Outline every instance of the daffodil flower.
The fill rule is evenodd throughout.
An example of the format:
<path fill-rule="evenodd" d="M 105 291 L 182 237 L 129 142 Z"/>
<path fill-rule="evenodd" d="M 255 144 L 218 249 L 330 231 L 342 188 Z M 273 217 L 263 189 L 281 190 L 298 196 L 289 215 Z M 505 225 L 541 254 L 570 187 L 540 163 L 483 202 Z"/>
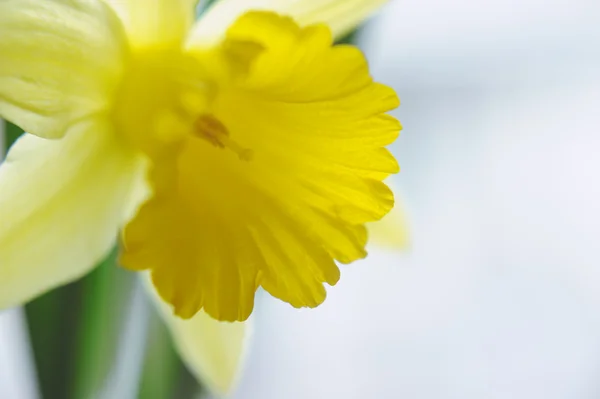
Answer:
<path fill-rule="evenodd" d="M 46 291 L 84 275 L 111 250 L 118 232 L 123 228 L 121 264 L 132 270 L 149 271 L 155 290 L 180 319 L 169 316 L 182 352 L 190 364 L 201 369 L 207 360 L 190 347 L 203 334 L 243 337 L 243 332 L 222 333 L 225 328 L 242 329 L 243 323 L 208 326 L 210 317 L 224 321 L 244 321 L 250 316 L 258 287 L 296 307 L 315 307 L 325 300 L 324 283 L 335 285 L 341 275 L 335 261 L 346 264 L 366 256 L 367 223 L 381 219 L 394 205 L 393 193 L 381 180 L 398 171 L 397 160 L 384 148 L 396 139 L 401 124 L 385 113 L 399 106 L 395 91 L 373 81 L 362 53 L 356 47 L 332 44 L 384 1 L 374 0 L 220 0 L 195 23 L 194 0 L 0 0 L 0 115 L 28 132 L 14 145 L 0 171 L 0 308 L 21 304 Z"/>

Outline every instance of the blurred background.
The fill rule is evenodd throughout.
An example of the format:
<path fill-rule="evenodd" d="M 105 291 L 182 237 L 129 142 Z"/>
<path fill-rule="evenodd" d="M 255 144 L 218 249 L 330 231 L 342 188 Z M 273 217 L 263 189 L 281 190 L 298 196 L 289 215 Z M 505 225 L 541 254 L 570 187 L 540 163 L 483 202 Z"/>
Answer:
<path fill-rule="evenodd" d="M 376 79 L 397 89 L 403 103 L 396 114 L 405 127 L 393 150 L 403 169 L 392 181 L 407 211 L 411 229 L 411 248 L 401 253 L 373 247 L 367 260 L 342 268 L 342 282 L 330 290 L 327 302 L 316 310 L 298 310 L 262 294 L 255 316 L 255 333 L 240 384 L 233 399 L 357 399 L 361 398 L 454 399 L 591 399 L 600 397 L 600 189 L 597 174 L 600 170 L 600 3 L 595 0 L 394 0 L 354 36 L 369 58 Z M 128 272 L 112 267 L 102 267 L 81 282 L 47 295 L 24 308 L 0 313 L 0 398 L 90 397 L 127 398 L 193 398 L 201 392 L 175 355 L 162 325 L 139 296 Z M 42 368 L 40 363 L 56 364 L 59 343 L 76 347 L 74 359 L 63 359 L 64 367 Z M 127 322 L 143 327 L 110 330 L 123 316 L 114 309 L 137 316 Z M 67 303 L 78 303 L 81 317 L 70 318 L 59 310 Z M 106 357 L 112 347 L 127 348 L 127 353 L 117 350 L 117 361 Z M 107 297 L 106 287 L 119 294 Z M 49 319 L 53 311 L 63 319 Z M 100 338 L 88 331 L 102 331 Z M 128 305 L 108 306 L 112 301 Z"/>

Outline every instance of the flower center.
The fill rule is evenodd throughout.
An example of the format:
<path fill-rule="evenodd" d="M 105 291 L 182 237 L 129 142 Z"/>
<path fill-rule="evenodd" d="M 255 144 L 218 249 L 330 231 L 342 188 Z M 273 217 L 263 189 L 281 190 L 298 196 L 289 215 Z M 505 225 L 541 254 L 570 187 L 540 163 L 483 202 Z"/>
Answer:
<path fill-rule="evenodd" d="M 215 146 L 221 148 L 228 148 L 237 154 L 241 160 L 250 161 L 253 156 L 253 151 L 241 146 L 230 138 L 227 128 L 216 118 L 210 114 L 204 114 L 197 118 L 195 122 L 193 131 L 196 136 L 204 139 Z"/>
<path fill-rule="evenodd" d="M 218 148 L 226 148 L 233 151 L 243 160 L 250 160 L 252 156 L 251 150 L 244 148 L 231 138 L 227 128 L 210 112 L 211 104 L 217 94 L 217 86 L 201 63 L 191 56 L 178 52 L 146 53 L 133 58 L 118 91 L 114 111 L 114 118 L 119 132 L 129 144 L 152 157 L 160 156 L 162 152 L 176 146 L 184 140 L 190 138 L 201 139 Z"/>

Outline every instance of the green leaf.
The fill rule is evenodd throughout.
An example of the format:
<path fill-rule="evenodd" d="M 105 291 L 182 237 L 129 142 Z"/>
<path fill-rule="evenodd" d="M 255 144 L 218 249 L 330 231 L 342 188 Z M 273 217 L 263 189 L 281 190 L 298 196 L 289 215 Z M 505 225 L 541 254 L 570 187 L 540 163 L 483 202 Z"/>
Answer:
<path fill-rule="evenodd" d="M 359 33 L 360 29 L 361 28 L 358 28 L 341 38 L 335 43 L 340 44 L 354 44 Z"/>
<path fill-rule="evenodd" d="M 4 122 L 5 124 L 5 148 L 8 150 L 17 139 L 23 134 L 23 130 L 9 122 Z"/>

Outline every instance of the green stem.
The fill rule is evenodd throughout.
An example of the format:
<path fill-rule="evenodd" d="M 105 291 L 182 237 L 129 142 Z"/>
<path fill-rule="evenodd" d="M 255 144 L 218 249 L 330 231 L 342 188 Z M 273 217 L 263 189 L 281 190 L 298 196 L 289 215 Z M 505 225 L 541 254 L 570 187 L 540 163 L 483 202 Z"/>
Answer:
<path fill-rule="evenodd" d="M 151 317 L 145 362 L 140 386 L 139 399 L 154 399 L 185 398 L 192 397 L 199 387 L 195 379 L 189 372 L 180 359 L 179 355 L 174 348 L 171 337 L 166 327 L 157 312 L 153 312 Z"/>
<path fill-rule="evenodd" d="M 36 366 L 40 389 L 43 397 L 48 399 L 61 398 L 69 398 L 68 391 L 68 382 L 73 369 L 73 364 L 70 360 L 68 355 L 72 350 L 72 343 L 75 336 L 75 330 L 79 299 L 81 295 L 80 288 L 77 284 L 71 284 L 43 295 L 29 303 L 25 307 Z"/>
<path fill-rule="evenodd" d="M 77 338 L 74 355 L 74 363 L 76 367 L 72 387 L 73 397 L 85 399 L 94 397 L 102 387 L 114 362 L 118 345 L 118 340 L 124 317 L 124 310 L 122 304 L 125 303 L 132 286 L 132 275 L 116 265 L 117 253 L 115 249 L 94 271 L 81 281 L 82 289 L 85 294 L 81 299 L 81 306 L 78 323 Z"/>
<path fill-rule="evenodd" d="M 164 398 L 166 399 L 174 397 L 177 383 L 177 376 L 181 368 L 178 357 L 171 344 L 168 332 L 156 312 L 153 312 L 150 320 L 146 354 L 140 386 L 139 399 L 153 399 Z"/>

